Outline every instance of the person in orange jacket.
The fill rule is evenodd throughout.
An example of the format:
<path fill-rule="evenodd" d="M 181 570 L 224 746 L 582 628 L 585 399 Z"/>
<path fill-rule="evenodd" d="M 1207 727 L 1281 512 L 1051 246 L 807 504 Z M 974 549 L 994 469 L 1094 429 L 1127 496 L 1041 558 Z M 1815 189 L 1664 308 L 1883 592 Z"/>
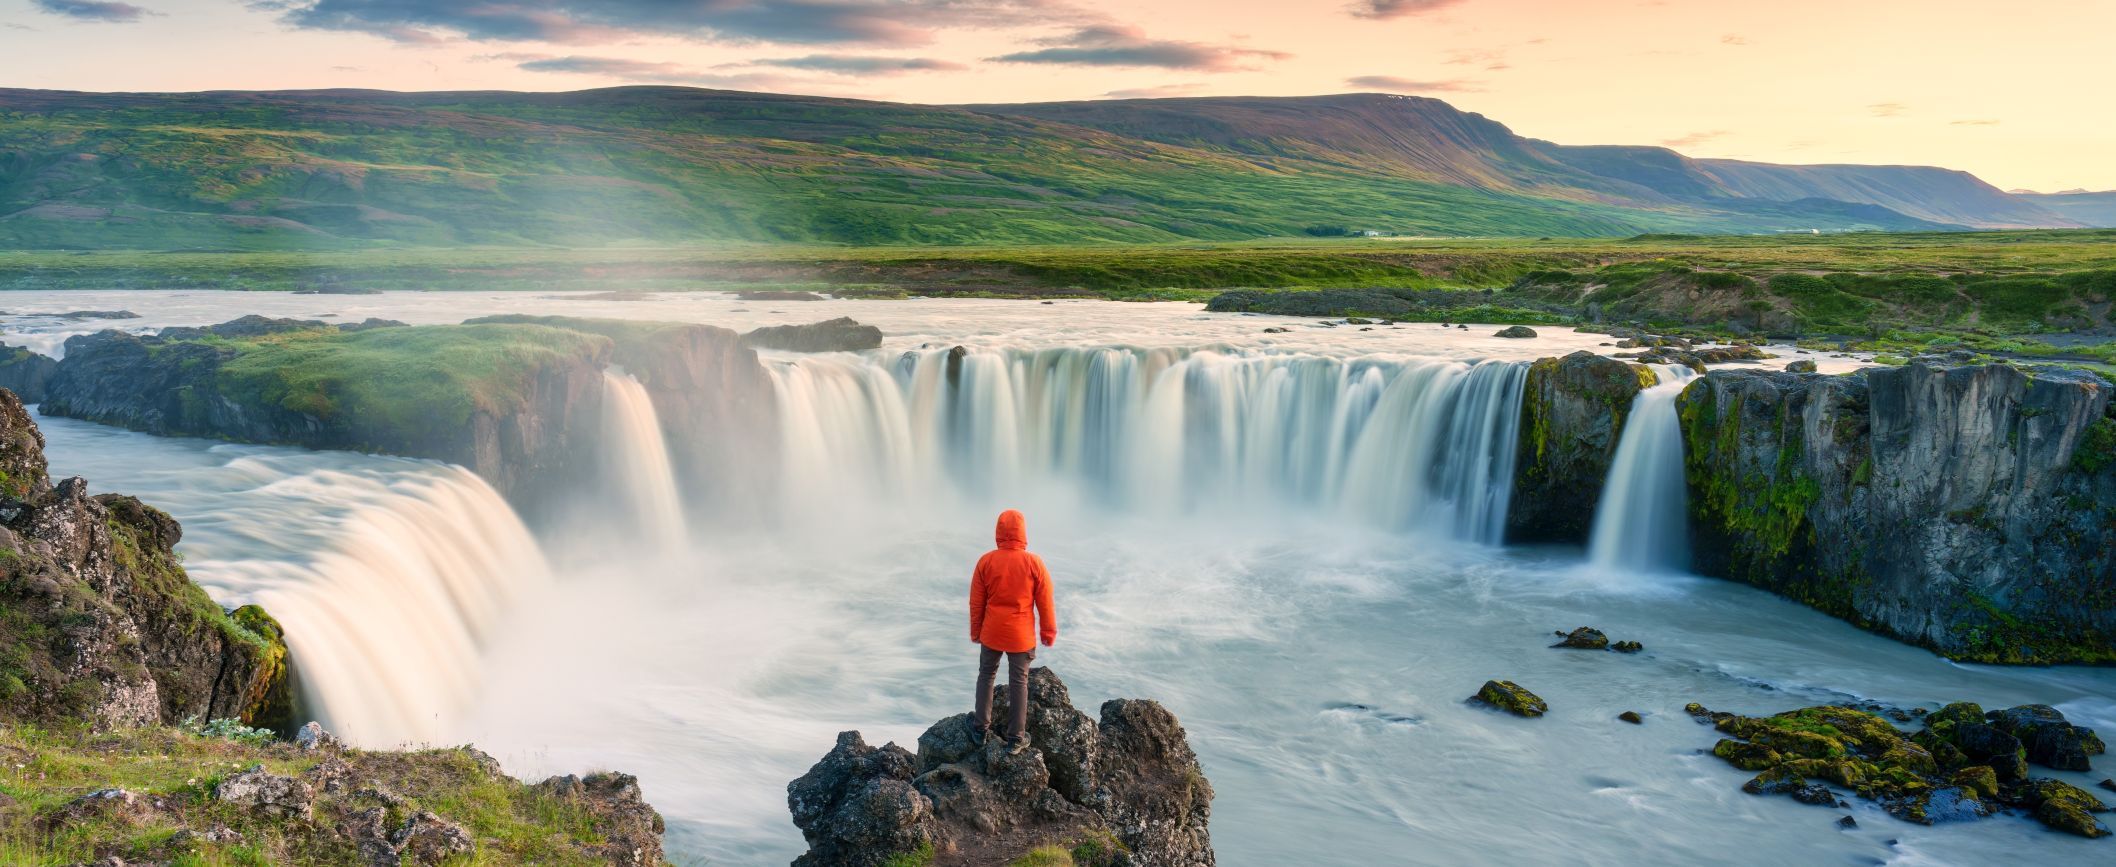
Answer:
<path fill-rule="evenodd" d="M 1010 749 L 1018 751 L 1025 747 L 1029 667 L 1035 656 L 1037 637 L 1046 648 L 1054 643 L 1058 633 L 1051 576 L 1041 558 L 1026 550 L 1025 516 L 1010 508 L 999 515 L 995 532 L 996 548 L 982 556 L 973 571 L 969 602 L 971 639 L 981 646 L 975 710 L 975 736 L 980 744 L 991 727 L 992 692 L 999 660 L 1003 654 L 1009 662 L 1009 703 L 1011 714 L 1005 735 Z"/>

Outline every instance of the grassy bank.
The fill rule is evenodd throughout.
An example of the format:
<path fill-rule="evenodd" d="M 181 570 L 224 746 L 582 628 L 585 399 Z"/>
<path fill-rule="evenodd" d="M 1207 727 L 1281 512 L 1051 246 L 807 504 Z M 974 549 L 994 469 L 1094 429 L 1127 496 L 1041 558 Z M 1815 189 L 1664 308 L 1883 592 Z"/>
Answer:
<path fill-rule="evenodd" d="M 357 843 L 359 812 L 375 807 L 384 810 L 383 826 L 391 828 L 424 810 L 459 825 L 475 839 L 476 853 L 452 864 L 607 864 L 593 849 L 604 841 L 596 814 L 579 801 L 545 787 L 527 785 L 501 775 L 469 750 L 303 752 L 291 743 L 270 741 L 267 733 L 226 726 L 184 728 L 161 726 L 101 733 L 78 729 L 0 728 L 0 791 L 7 809 L 0 810 L 0 864 L 55 865 L 85 863 L 113 856 L 185 865 L 368 864 Z M 317 784 L 311 819 L 298 821 L 213 797 L 223 778 L 259 765 L 271 774 L 315 780 L 326 761 L 343 762 L 345 778 L 359 782 L 332 790 Z M 116 789 L 133 797 L 82 800 L 89 794 Z"/>

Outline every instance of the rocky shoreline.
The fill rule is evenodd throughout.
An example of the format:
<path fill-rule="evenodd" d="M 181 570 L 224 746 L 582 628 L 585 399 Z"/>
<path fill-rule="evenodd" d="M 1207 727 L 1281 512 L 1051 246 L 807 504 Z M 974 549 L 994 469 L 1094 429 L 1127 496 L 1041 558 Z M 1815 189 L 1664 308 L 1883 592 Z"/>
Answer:
<path fill-rule="evenodd" d="M 14 393 L 0 391 L 0 691 L 0 754 L 10 770 L 0 795 L 0 836 L 10 857 L 105 866 L 211 863 L 289 863 L 347 865 L 442 864 L 483 857 L 494 863 L 661 865 L 662 820 L 623 773 L 556 778 L 531 786 L 507 777 L 492 758 L 471 748 L 370 752 L 341 746 L 313 722 L 297 729 L 289 660 L 281 626 L 256 605 L 225 611 L 187 577 L 174 550 L 182 529 L 170 516 L 130 496 L 89 494 L 80 477 L 51 482 L 39 431 Z"/>

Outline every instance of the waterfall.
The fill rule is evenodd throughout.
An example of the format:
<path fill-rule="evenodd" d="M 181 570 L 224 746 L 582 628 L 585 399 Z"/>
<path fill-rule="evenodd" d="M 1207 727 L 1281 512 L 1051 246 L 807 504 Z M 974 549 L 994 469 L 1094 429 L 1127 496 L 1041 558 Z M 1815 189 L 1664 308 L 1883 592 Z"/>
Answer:
<path fill-rule="evenodd" d="M 1108 509 L 1154 513 L 1268 509 L 1291 504 L 1346 513 L 1380 526 L 1490 544 L 1499 542 L 1507 507 L 1526 366 L 1519 363 L 1337 358 L 1226 349 L 1176 350 L 1114 347 L 907 352 L 769 359 L 784 438 L 781 489 L 789 509 L 827 514 L 862 504 L 949 495 L 980 503 L 1017 498 L 1024 490 L 1059 491 Z"/>
<path fill-rule="evenodd" d="M 1638 572 L 1686 570 L 1689 566 L 1683 443 L 1674 400 L 1696 373 L 1679 365 L 1655 365 L 1660 384 L 1643 390 L 1635 397 L 1596 512 L 1590 539 L 1589 560 L 1600 568 Z"/>
<path fill-rule="evenodd" d="M 332 529 L 330 545 L 304 566 L 274 564 L 275 576 L 250 575 L 251 596 L 282 623 L 308 708 L 331 730 L 359 744 L 374 746 L 439 740 L 451 715 L 469 706 L 481 687 L 480 650 L 496 621 L 519 597 L 549 582 L 551 573 L 535 539 L 495 490 L 465 469 L 438 466 L 433 472 L 387 484 L 330 472 L 294 477 L 290 484 L 321 484 L 361 504 Z"/>
<path fill-rule="evenodd" d="M 623 530 L 633 533 L 662 553 L 678 549 L 685 536 L 685 519 L 667 446 L 651 397 L 640 382 L 620 369 L 605 370 L 604 420 L 601 450 L 605 463 L 605 481 L 617 502 Z"/>

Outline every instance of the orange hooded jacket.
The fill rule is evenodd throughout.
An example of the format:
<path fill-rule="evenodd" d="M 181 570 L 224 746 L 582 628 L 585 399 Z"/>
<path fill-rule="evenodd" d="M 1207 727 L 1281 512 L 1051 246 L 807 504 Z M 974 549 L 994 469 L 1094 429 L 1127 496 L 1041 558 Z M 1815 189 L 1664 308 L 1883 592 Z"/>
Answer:
<path fill-rule="evenodd" d="M 1026 551 L 1025 517 L 1018 511 L 1009 509 L 1000 514 L 995 531 L 996 549 L 985 554 L 975 566 L 970 593 L 970 631 L 972 639 L 986 646 L 1003 652 L 1022 652 L 1034 649 L 1039 621 L 1042 644 L 1053 645 L 1058 633 L 1051 578 L 1044 563 L 1037 555 Z"/>

